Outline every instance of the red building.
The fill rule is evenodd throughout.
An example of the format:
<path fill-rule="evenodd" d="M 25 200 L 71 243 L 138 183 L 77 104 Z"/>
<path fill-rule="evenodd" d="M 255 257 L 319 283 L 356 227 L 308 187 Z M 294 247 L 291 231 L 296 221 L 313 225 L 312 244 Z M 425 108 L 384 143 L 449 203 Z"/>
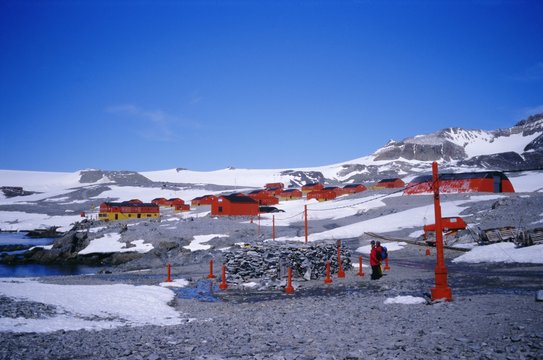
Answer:
<path fill-rule="evenodd" d="M 170 200 L 169 198 L 167 202 L 169 206 L 173 207 L 180 206 L 185 204 L 184 200 L 183 200 L 179 198 L 171 198 Z"/>
<path fill-rule="evenodd" d="M 348 184 L 350 185 L 345 185 L 343 188 L 344 193 L 348 194 L 352 194 L 362 192 L 368 189 L 365 186 L 361 184 Z"/>
<path fill-rule="evenodd" d="M 514 188 L 510 181 L 504 173 L 497 171 L 490 171 L 486 172 L 454 173 L 447 173 L 439 174 L 439 192 L 446 193 L 482 192 L 498 193 L 507 192 L 515 192 Z M 432 193 L 432 175 L 423 175 L 415 178 L 410 182 L 404 192 L 405 195 L 428 193 Z"/>
<path fill-rule="evenodd" d="M 286 200 L 301 199 L 303 194 L 300 190 L 296 189 L 287 189 L 278 194 L 279 198 L 282 200 Z"/>
<path fill-rule="evenodd" d="M 177 205 L 173 206 L 176 212 L 185 211 L 190 211 L 190 205 L 186 204 L 179 204 L 181 205 Z"/>
<path fill-rule="evenodd" d="M 384 179 L 378 182 L 374 187 L 374 189 L 397 188 L 401 188 L 405 186 L 405 185 L 404 181 L 398 178 L 391 178 L 389 179 Z"/>
<path fill-rule="evenodd" d="M 128 201 L 128 203 L 137 204 L 143 204 L 143 201 L 142 201 L 138 199 L 132 199 Z"/>
<path fill-rule="evenodd" d="M 247 196 L 258 202 L 259 205 L 274 205 L 279 203 L 279 199 L 272 194 L 274 193 L 267 190 L 255 190 L 251 192 L 247 195 Z"/>
<path fill-rule="evenodd" d="M 269 191 L 273 193 L 273 195 L 277 195 L 282 192 L 284 188 L 284 184 L 282 183 L 268 183 L 263 187 L 268 191 Z"/>
<path fill-rule="evenodd" d="M 324 187 L 324 185 L 320 183 L 312 183 L 302 186 L 302 192 L 305 193 L 309 193 L 309 192 L 322 190 Z"/>
<path fill-rule="evenodd" d="M 192 198 L 191 205 L 193 206 L 212 205 L 213 202 L 217 200 L 217 197 L 213 195 L 205 195 L 203 196 L 197 197 L 193 199 Z"/>
<path fill-rule="evenodd" d="M 334 200 L 337 196 L 336 192 L 333 190 L 326 190 L 322 189 L 324 190 L 319 190 L 310 192 L 306 195 L 308 200 L 313 199 L 320 201 Z"/>
<path fill-rule="evenodd" d="M 211 208 L 211 215 L 241 216 L 255 216 L 259 214 L 259 206 L 258 202 L 247 196 L 233 195 L 226 195 L 224 196 L 218 196 L 216 200 L 212 203 Z"/>
<path fill-rule="evenodd" d="M 156 198 L 151 201 L 151 202 L 156 205 L 159 206 L 167 206 L 168 200 L 164 198 Z"/>
<path fill-rule="evenodd" d="M 460 217 L 447 217 L 442 219 L 442 230 L 447 234 L 452 232 L 456 232 L 459 230 L 467 229 L 467 225 L 464 220 Z M 423 226 L 424 232 L 424 238 L 426 241 L 429 232 L 435 232 L 436 226 L 435 224 L 429 224 Z"/>

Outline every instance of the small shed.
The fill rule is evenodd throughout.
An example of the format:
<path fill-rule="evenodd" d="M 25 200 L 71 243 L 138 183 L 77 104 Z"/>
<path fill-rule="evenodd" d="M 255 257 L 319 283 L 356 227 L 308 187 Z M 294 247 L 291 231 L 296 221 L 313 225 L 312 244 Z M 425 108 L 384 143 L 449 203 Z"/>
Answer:
<path fill-rule="evenodd" d="M 158 206 L 168 206 L 168 201 L 167 199 L 162 197 L 163 198 L 155 198 L 150 202 Z"/>
<path fill-rule="evenodd" d="M 175 207 L 180 206 L 185 204 L 184 200 L 183 200 L 179 198 L 170 198 L 172 199 L 168 199 L 167 204 L 168 202 L 168 206 Z"/>
<path fill-rule="evenodd" d="M 191 200 L 191 205 L 194 206 L 212 205 L 213 202 L 216 201 L 217 197 L 214 195 L 206 195 L 198 197 L 197 197 Z"/>
<path fill-rule="evenodd" d="M 388 179 L 384 179 L 378 182 L 374 187 L 376 189 L 397 188 L 401 188 L 405 186 L 405 185 L 404 181 L 399 178 L 390 178 Z"/>
<path fill-rule="evenodd" d="M 301 191 L 297 189 L 288 189 L 283 191 L 277 195 L 282 200 L 288 200 L 301 199 L 303 195 L 302 191 Z"/>
<path fill-rule="evenodd" d="M 346 194 L 352 194 L 362 192 L 367 190 L 366 186 L 365 186 L 361 184 L 348 184 L 343 187 L 343 192 Z"/>
<path fill-rule="evenodd" d="M 267 190 L 255 190 L 246 195 L 259 203 L 259 205 L 274 205 L 279 203 L 279 199 L 278 198 L 274 196 L 273 192 L 271 192 Z"/>
<path fill-rule="evenodd" d="M 313 199 L 315 199 L 319 201 L 326 201 L 335 199 L 337 196 L 336 192 L 333 190 L 326 190 L 322 189 L 324 190 L 319 190 L 310 192 L 306 195 L 308 200 Z"/>
<path fill-rule="evenodd" d="M 182 204 L 178 205 L 172 206 L 176 212 L 181 212 L 190 211 L 190 205 L 186 204 Z"/>
<path fill-rule="evenodd" d="M 308 193 L 314 191 L 318 191 L 323 189 L 324 187 L 324 185 L 320 183 L 308 183 L 310 184 L 303 185 L 302 188 L 302 192 L 307 194 Z"/>
<path fill-rule="evenodd" d="M 226 195 L 222 196 L 218 196 L 216 200 L 212 203 L 211 208 L 211 215 L 242 216 L 255 216 L 259 214 L 259 206 L 258 202 L 251 198 L 247 196 L 235 195 Z"/>

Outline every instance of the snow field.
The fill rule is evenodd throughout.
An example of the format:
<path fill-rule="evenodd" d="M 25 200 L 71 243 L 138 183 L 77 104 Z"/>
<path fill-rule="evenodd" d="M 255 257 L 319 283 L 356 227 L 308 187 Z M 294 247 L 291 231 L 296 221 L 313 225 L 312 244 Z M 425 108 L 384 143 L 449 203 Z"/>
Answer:
<path fill-rule="evenodd" d="M 175 296 L 171 290 L 158 286 L 137 286 L 120 284 L 110 285 L 65 285 L 43 284 L 33 279 L 28 278 L 24 279 L 2 278 L 0 282 L 0 294 L 14 298 L 48 304 L 56 307 L 57 312 L 55 316 L 36 319 L 18 318 L 0 318 L 0 331 L 33 332 L 48 332 L 62 329 L 66 330 L 89 329 L 95 330 L 111 328 L 126 325 L 134 326 L 149 325 L 173 325 L 183 323 L 183 318 L 174 309 L 167 305 Z"/>

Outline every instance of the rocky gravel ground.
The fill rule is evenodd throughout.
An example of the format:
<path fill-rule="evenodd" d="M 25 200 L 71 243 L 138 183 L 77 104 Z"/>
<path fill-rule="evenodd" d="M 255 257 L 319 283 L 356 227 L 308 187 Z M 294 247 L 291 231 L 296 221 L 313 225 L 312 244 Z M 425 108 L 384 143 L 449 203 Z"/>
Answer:
<path fill-rule="evenodd" d="M 205 278 L 206 264 L 174 267 L 173 272 L 175 278 L 191 279 L 190 287 L 181 289 L 171 305 L 188 319 L 184 324 L 172 326 L 124 327 L 99 331 L 59 331 L 51 333 L 3 333 L 0 342 L 0 359 L 309 359 L 543 359 L 543 302 L 536 302 L 535 292 L 543 288 L 543 265 L 459 264 L 449 262 L 460 253 L 453 251 L 446 252 L 450 286 L 453 290 L 453 301 L 421 304 L 385 304 L 385 299 L 409 295 L 426 298 L 434 284 L 435 256 L 425 257 L 423 247 L 408 245 L 403 250 L 390 252 L 390 269 L 381 280 L 371 281 L 367 269 L 365 277 L 356 276 L 356 271 L 348 271 L 345 279 L 337 279 L 330 285 L 325 285 L 321 280 L 296 280 L 297 289 L 294 295 L 286 295 L 280 290 L 257 290 L 237 287 L 233 283 L 225 292 L 218 289 L 218 280 L 210 282 Z M 118 273 L 89 276 L 49 277 L 46 281 L 61 284 L 95 284 L 114 283 L 157 284 L 165 278 L 157 270 L 146 273 Z M 55 310 L 42 304 L 1 298 L 1 316 L 43 317 Z M 368 242 L 364 238 L 345 243 L 353 249 Z"/>

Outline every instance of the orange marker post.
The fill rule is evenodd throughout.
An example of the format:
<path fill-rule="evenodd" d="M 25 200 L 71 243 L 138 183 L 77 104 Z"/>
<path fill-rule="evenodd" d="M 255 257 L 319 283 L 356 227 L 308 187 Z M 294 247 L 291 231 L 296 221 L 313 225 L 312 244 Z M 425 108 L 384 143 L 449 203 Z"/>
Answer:
<path fill-rule="evenodd" d="M 215 277 L 214 273 L 213 272 L 213 259 L 210 259 L 209 266 L 209 275 L 206 277 L 209 279 L 214 279 Z"/>
<path fill-rule="evenodd" d="M 338 253 L 338 275 L 337 273 L 338 278 L 345 278 L 345 273 L 343 269 L 341 258 L 341 244 L 340 240 L 337 241 Z"/>
<path fill-rule="evenodd" d="M 434 161 L 432 165 L 434 200 L 435 223 L 436 225 L 435 229 L 436 239 L 436 256 L 437 258 L 435 270 L 435 287 L 431 289 L 431 296 L 432 300 L 444 299 L 447 301 L 452 301 L 452 289 L 448 287 L 447 274 L 447 269 L 445 265 L 443 249 L 442 219 L 439 192 L 439 184 L 438 167 L 437 162 Z"/>
<path fill-rule="evenodd" d="M 425 256 L 430 256 L 431 254 L 430 248 L 428 247 L 427 247 L 425 252 Z"/>
<path fill-rule="evenodd" d="M 172 282 L 171 277 L 171 266 L 169 262 L 167 265 L 167 280 L 166 278 L 165 282 Z"/>
<path fill-rule="evenodd" d="M 285 289 L 285 293 L 289 294 L 293 294 L 294 293 L 294 289 L 292 285 L 292 268 L 290 267 L 288 267 L 288 276 L 287 285 Z"/>
<path fill-rule="evenodd" d="M 359 273 L 358 271 L 357 275 L 362 277 L 366 274 L 363 272 L 362 257 L 363 256 L 359 256 Z"/>
<path fill-rule="evenodd" d="M 222 280 L 220 285 L 219 286 L 220 289 L 223 290 L 227 289 L 226 274 L 226 267 L 223 263 L 222 268 Z"/>
<path fill-rule="evenodd" d="M 324 279 L 324 283 L 327 284 L 331 284 L 332 282 L 330 266 L 330 261 L 328 260 L 326 264 L 326 278 Z"/>
<path fill-rule="evenodd" d="M 387 256 L 385 260 L 385 265 L 384 270 L 386 271 L 390 270 L 389 261 L 389 257 Z"/>

